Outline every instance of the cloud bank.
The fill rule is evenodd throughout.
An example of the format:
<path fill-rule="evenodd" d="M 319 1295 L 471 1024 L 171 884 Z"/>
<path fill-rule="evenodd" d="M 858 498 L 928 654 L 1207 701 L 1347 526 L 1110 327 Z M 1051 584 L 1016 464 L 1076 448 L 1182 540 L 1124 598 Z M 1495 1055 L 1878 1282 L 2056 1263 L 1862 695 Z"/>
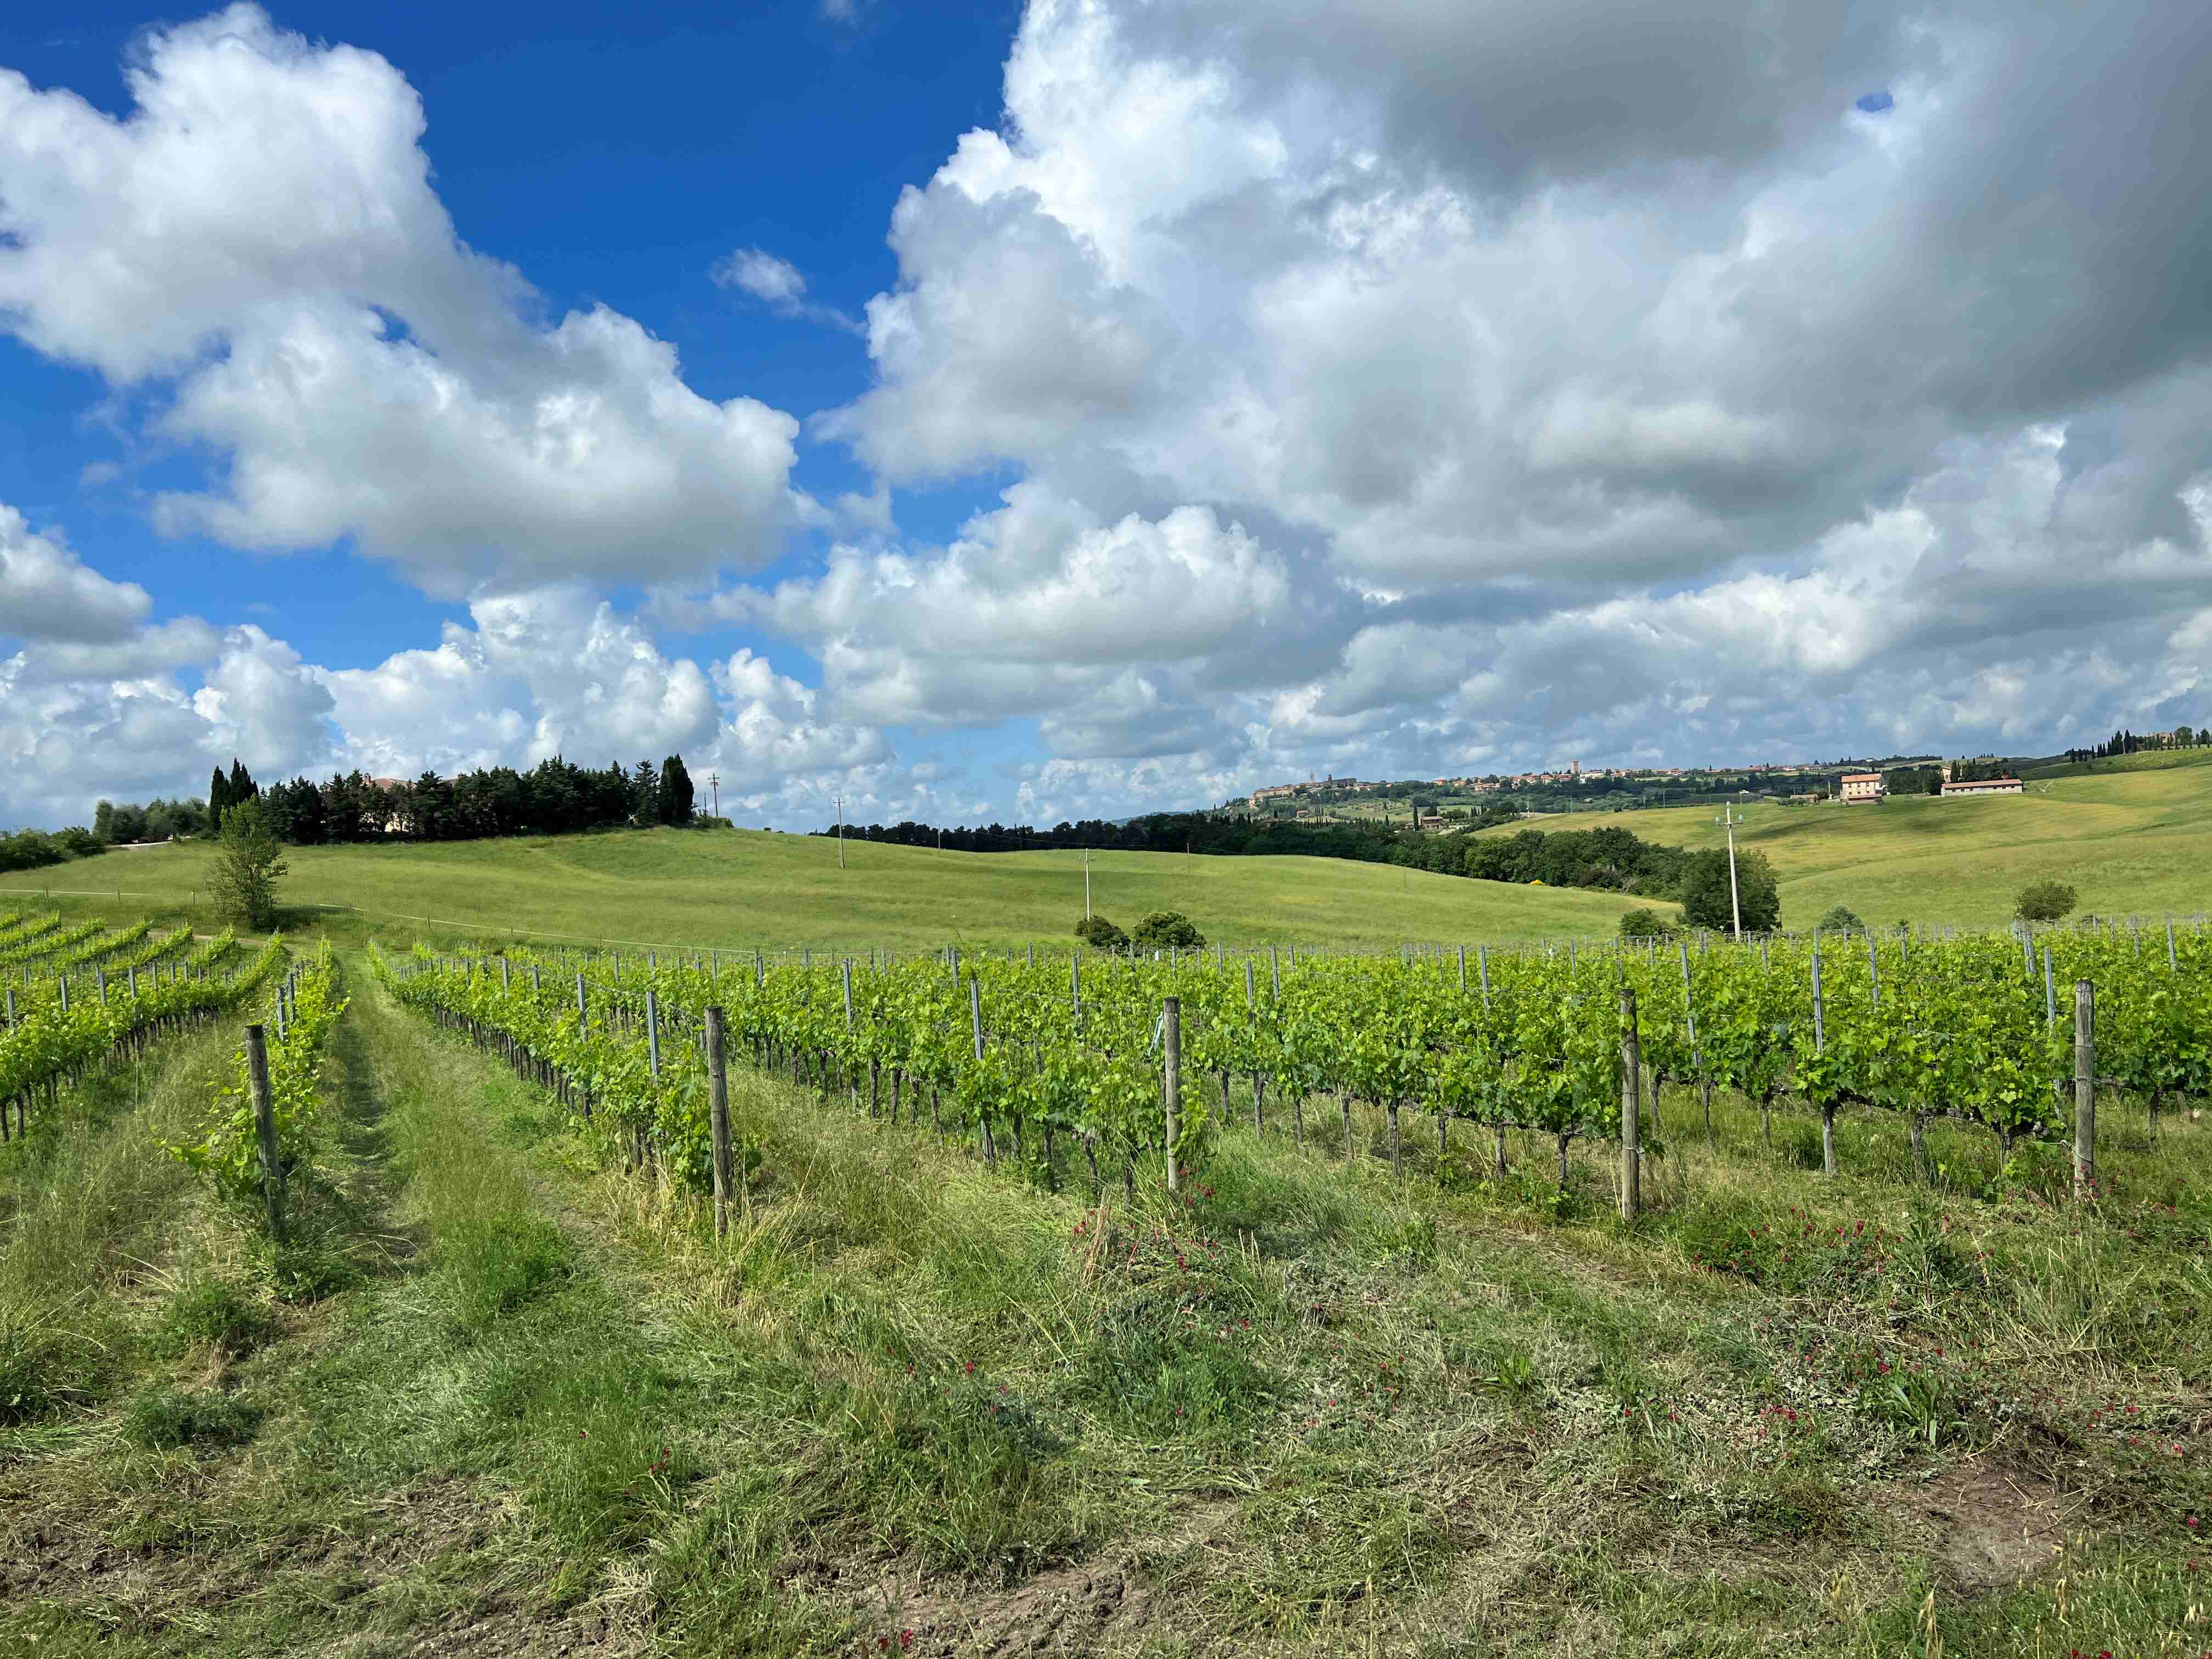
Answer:
<path fill-rule="evenodd" d="M 896 280 L 865 306 L 868 388 L 807 421 L 688 388 L 673 346 L 604 307 L 551 316 L 520 273 L 468 247 L 430 187 L 421 100 L 380 57 L 287 35 L 248 6 L 150 36 L 122 120 L 0 73 L 0 319 L 39 351 L 162 398 L 154 432 L 219 458 L 206 486 L 162 497 L 160 521 L 256 550 L 356 541 L 431 591 L 469 599 L 471 623 L 366 671 L 322 672 L 256 629 L 150 617 L 149 595 L 90 571 L 58 536 L 0 517 L 0 589 L 19 651 L 0 743 L 34 777 L 56 731 L 138 745 L 239 742 L 441 767 L 592 744 L 721 757 L 767 820 L 811 819 L 841 788 L 878 814 L 1044 817 L 1206 800 L 1310 769 L 1407 775 L 1583 760 L 1777 759 L 1892 748 L 2051 748 L 2125 724 L 2204 723 L 2212 617 L 2212 199 L 2202 188 L 2212 19 L 2145 0 L 2098 9 L 1951 0 L 1778 9 L 1745 0 L 1030 0 L 1006 63 L 1000 122 L 960 136 L 890 216 Z M 736 249 L 714 280 L 779 315 L 835 319 L 780 255 Z M 848 451 L 877 482 L 823 508 L 793 485 L 802 440 Z M 941 544 L 897 533 L 898 494 L 954 487 L 976 506 Z M 665 641 L 685 629 L 744 629 L 757 643 L 699 662 Z M 989 775 L 956 757 L 991 734 L 1024 753 Z M 795 531 L 824 544 L 769 580 L 759 573 Z M 653 591 L 635 612 L 605 596 L 637 580 Z"/>

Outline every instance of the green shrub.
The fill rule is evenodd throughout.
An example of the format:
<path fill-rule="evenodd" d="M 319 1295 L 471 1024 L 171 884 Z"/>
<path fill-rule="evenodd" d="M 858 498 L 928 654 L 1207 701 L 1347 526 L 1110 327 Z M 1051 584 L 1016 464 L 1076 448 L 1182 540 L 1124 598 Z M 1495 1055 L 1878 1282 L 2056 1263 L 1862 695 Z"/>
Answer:
<path fill-rule="evenodd" d="M 1679 895 L 1686 922 L 1717 932 L 1731 932 L 1739 908 L 1743 930 L 1748 933 L 1767 933 L 1779 927 L 1781 908 L 1777 880 L 1769 860 L 1759 851 L 1739 848 L 1735 855 L 1735 880 L 1732 891 L 1729 854 L 1720 848 L 1692 854 L 1687 859 Z"/>
<path fill-rule="evenodd" d="M 1115 950 L 1126 948 L 1129 943 L 1128 936 L 1117 926 L 1102 915 L 1088 915 L 1079 921 L 1074 930 L 1076 937 L 1083 942 L 1100 950 Z"/>
<path fill-rule="evenodd" d="M 1162 911 L 1148 915 L 1138 923 L 1133 934 L 1133 942 L 1140 950 L 1200 949 L 1206 943 L 1205 937 L 1181 912 Z"/>
<path fill-rule="evenodd" d="M 1837 905 L 1826 913 L 1817 925 L 1820 932 L 1863 933 L 1866 931 L 1865 923 L 1852 911 L 1844 905 Z"/>
<path fill-rule="evenodd" d="M 1624 913 L 1620 919 L 1618 930 L 1620 937 L 1629 939 L 1665 938 L 1672 935 L 1676 930 L 1672 923 L 1658 912 L 1647 907 L 1639 907 Z"/>
<path fill-rule="evenodd" d="M 2078 899 L 2075 887 L 2050 878 L 2032 883 L 2020 891 L 2015 899 L 2015 917 L 2025 921 L 2057 921 L 2074 910 Z"/>

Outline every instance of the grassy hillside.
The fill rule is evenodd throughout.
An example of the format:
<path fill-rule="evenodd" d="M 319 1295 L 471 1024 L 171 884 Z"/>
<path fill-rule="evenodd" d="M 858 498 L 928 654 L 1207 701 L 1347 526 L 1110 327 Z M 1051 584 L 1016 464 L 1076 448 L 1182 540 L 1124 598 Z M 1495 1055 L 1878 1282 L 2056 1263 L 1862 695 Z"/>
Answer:
<path fill-rule="evenodd" d="M 2179 750 L 2148 750 L 2124 756 L 2076 762 L 2062 759 L 2021 769 L 2020 775 L 2025 781 L 2113 773 L 2152 770 L 2203 765 L 2212 760 L 2212 750 L 2199 747 Z"/>
<path fill-rule="evenodd" d="M 289 906 L 348 905 L 380 915 L 321 921 L 352 938 L 371 930 L 410 939 L 425 930 L 411 918 L 647 943 L 915 948 L 955 940 L 999 944 L 1067 937 L 1083 909 L 1084 868 L 1079 853 L 975 854 L 848 842 L 842 872 L 834 841 L 765 833 L 652 830 L 542 840 L 291 849 L 281 896 Z M 1603 895 L 1499 885 L 1343 860 L 1113 853 L 1093 855 L 1093 908 L 1127 927 L 1157 908 L 1183 910 L 1209 938 L 1235 942 L 1340 944 L 1407 939 L 1492 940 L 1609 933 L 1631 902 Z M 131 915 L 205 894 L 210 848 L 180 843 L 0 878 L 0 902 L 46 889 L 107 889 Z"/>
<path fill-rule="evenodd" d="M 1845 904 L 1870 923 L 1939 921 L 1967 926 L 2002 926 L 2010 915 L 2013 895 L 2029 880 L 2051 877 L 2075 885 L 2083 909 L 2106 914 L 2194 912 L 2212 906 L 2212 753 L 2198 750 L 2133 757 L 2081 775 L 2031 781 L 2024 795 L 1978 799 L 1893 798 L 1875 806 L 1751 805 L 1736 840 L 1768 855 L 1781 878 L 1784 926 L 1808 926 L 1833 905 Z M 1550 830 L 1618 826 L 1658 842 L 1696 848 L 1720 846 L 1725 836 L 1713 808 L 1680 808 L 1534 819 L 1526 827 Z M 1512 834 L 1510 825 L 1486 834 Z"/>

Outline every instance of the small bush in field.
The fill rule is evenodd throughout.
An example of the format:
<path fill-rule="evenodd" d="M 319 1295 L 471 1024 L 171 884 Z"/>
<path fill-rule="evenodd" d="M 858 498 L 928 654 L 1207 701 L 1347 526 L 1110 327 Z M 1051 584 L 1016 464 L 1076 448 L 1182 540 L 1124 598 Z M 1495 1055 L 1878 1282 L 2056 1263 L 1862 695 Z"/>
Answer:
<path fill-rule="evenodd" d="M 1182 913 L 1164 911 L 1150 914 L 1138 923 L 1133 936 L 1133 942 L 1140 950 L 1193 949 L 1202 947 L 1207 941 L 1200 932 Z"/>
<path fill-rule="evenodd" d="M 1120 927 L 1102 915 L 1090 915 L 1079 921 L 1074 930 L 1077 939 L 1097 949 L 1110 950 L 1127 948 L 1130 939 Z"/>

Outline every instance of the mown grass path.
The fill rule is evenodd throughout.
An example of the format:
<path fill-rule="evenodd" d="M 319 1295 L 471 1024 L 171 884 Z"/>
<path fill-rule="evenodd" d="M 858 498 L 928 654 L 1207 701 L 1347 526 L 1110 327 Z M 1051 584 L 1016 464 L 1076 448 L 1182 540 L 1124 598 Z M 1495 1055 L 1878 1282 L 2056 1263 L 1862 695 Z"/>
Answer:
<path fill-rule="evenodd" d="M 602 1568 L 668 1515 L 683 1476 L 659 1451 L 683 1387 L 656 1333 L 641 1326 L 558 1222 L 531 1166 L 526 1092 L 435 1041 L 356 981 L 355 1006 L 336 1041 L 334 1145 L 303 1190 L 300 1248 L 277 1257 L 174 1187 L 133 1122 L 113 1161 L 143 1167 L 169 1194 L 161 1257 L 139 1282 L 106 1285 L 110 1324 L 135 1333 L 135 1371 L 46 1449 L 19 1439 L 3 1473 L 11 1575 L 0 1632 L 8 1650 L 168 1653 L 639 1651 L 646 1641 L 635 1598 L 608 1586 Z M 176 1069 L 198 1086 L 206 1056 L 193 1054 Z"/>

